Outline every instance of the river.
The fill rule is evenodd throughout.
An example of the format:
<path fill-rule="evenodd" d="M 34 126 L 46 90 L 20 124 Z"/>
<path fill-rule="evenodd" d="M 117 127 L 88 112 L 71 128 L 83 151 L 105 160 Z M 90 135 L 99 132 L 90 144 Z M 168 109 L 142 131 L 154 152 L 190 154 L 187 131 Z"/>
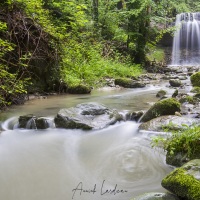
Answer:
<path fill-rule="evenodd" d="M 52 119 L 60 109 L 73 106 L 79 103 L 88 102 L 95 102 L 102 103 L 110 108 L 114 108 L 123 113 L 149 108 L 152 102 L 158 101 L 155 96 L 158 90 L 164 87 L 162 84 L 157 86 L 148 86 L 142 89 L 112 89 L 96 90 L 92 91 L 91 95 L 68 95 L 52 96 L 45 99 L 40 99 L 26 102 L 25 105 L 13 107 L 6 112 L 1 114 L 1 124 L 3 131 L 0 136 L 0 199 L 5 200 L 87 200 L 91 199 L 96 200 L 128 200 L 136 196 L 146 192 L 160 192 L 165 191 L 160 184 L 163 177 L 173 169 L 165 163 L 165 156 L 163 152 L 151 148 L 150 141 L 154 133 L 146 132 L 138 132 L 138 124 L 132 121 L 121 122 L 104 129 L 87 131 L 57 129 L 53 127 L 46 130 L 24 130 L 16 128 L 17 118 L 21 115 L 30 113 L 39 116 L 47 116 Z"/>

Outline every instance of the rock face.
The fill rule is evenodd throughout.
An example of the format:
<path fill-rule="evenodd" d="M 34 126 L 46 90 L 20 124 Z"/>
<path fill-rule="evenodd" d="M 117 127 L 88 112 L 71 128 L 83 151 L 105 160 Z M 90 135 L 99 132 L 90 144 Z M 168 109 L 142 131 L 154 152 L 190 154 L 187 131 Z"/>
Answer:
<path fill-rule="evenodd" d="M 162 116 L 157 118 L 155 118 L 147 122 L 141 124 L 139 127 L 140 130 L 157 131 L 163 131 L 163 128 L 166 128 L 170 130 L 183 130 L 187 127 L 193 126 L 195 124 L 199 124 L 200 126 L 200 119 L 191 118 L 187 117 L 183 117 L 174 115 L 170 115 L 166 116 Z M 184 127 L 183 125 L 184 123 Z"/>
<path fill-rule="evenodd" d="M 198 73 L 194 73 L 190 78 L 192 85 L 196 87 L 200 87 L 200 72 L 196 72 Z"/>
<path fill-rule="evenodd" d="M 145 84 L 141 82 L 137 81 L 127 78 L 117 78 L 119 79 L 115 79 L 115 85 L 117 85 L 121 86 L 125 88 L 141 88 L 145 87 Z"/>
<path fill-rule="evenodd" d="M 54 120 L 57 128 L 76 129 L 82 129 L 86 130 L 95 129 L 100 129 L 116 123 L 117 121 L 121 121 L 123 119 L 121 115 L 115 110 L 112 110 L 108 108 L 103 105 L 95 103 L 82 103 L 84 104 L 79 104 L 75 107 L 74 107 L 67 109 L 61 109 L 57 115 Z"/>
<path fill-rule="evenodd" d="M 165 115 L 174 115 L 176 111 L 180 112 L 180 104 L 176 99 L 172 98 L 167 98 L 169 99 L 166 99 L 159 101 L 152 106 L 143 116 L 140 121 L 142 122 L 146 122 L 154 118 Z"/>
<path fill-rule="evenodd" d="M 132 199 L 133 200 L 179 200 L 179 198 L 172 194 L 168 193 L 147 193 L 143 195 L 141 195 Z"/>
<path fill-rule="evenodd" d="M 162 186 L 171 192 L 178 196 L 182 199 L 189 200 L 199 200 L 200 198 L 200 175 L 199 177 L 200 171 L 200 159 L 195 159 L 197 160 L 193 160 L 187 163 L 181 167 L 176 169 L 173 171 L 162 180 Z"/>

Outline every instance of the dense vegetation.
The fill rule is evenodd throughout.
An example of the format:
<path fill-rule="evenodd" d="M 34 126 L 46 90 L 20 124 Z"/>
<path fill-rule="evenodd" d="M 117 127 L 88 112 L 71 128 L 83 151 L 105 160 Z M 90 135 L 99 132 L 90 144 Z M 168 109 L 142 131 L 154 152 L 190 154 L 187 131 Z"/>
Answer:
<path fill-rule="evenodd" d="M 198 10 L 200 7 L 199 1 L 185 0 L 118 0 L 94 0 L 90 1 L 86 0 L 12 0 L 2 0 L 0 4 L 0 71 L 0 109 L 8 105 L 14 103 L 20 103 L 26 93 L 48 91 L 60 91 L 68 85 L 80 84 L 97 85 L 102 83 L 104 77 L 129 77 L 137 75 L 152 57 L 147 55 L 154 50 L 157 42 L 161 39 L 163 34 L 167 32 L 173 32 L 173 28 L 169 28 L 169 24 L 173 21 L 176 14 L 181 12 Z"/>

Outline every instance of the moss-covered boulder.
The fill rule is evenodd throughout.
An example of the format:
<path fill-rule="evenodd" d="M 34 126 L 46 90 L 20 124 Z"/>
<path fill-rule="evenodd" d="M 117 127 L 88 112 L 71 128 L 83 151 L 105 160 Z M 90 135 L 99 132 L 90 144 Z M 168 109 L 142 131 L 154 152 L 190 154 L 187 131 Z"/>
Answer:
<path fill-rule="evenodd" d="M 181 167 L 176 169 L 173 171 L 163 179 L 161 184 L 162 184 L 163 187 L 176 195 L 182 199 L 187 200 L 199 200 L 200 198 L 200 175 L 199 177 L 200 171 L 200 160 L 198 159 L 194 160 L 193 160 L 187 163 Z"/>
<path fill-rule="evenodd" d="M 95 103 L 96 102 L 92 102 L 90 103 L 83 103 L 71 108 L 65 109 L 61 109 L 58 113 L 54 120 L 55 124 L 57 128 L 76 129 L 90 130 L 91 129 L 99 129 L 104 128 L 110 125 L 114 124 L 118 121 L 124 120 L 123 119 L 123 118 L 116 110 L 112 110 L 101 104 Z"/>
<path fill-rule="evenodd" d="M 133 80 L 129 78 L 118 78 L 116 79 L 115 80 L 115 85 L 117 85 L 121 86 L 125 88 L 141 88 L 145 87 L 145 84 L 141 82 L 134 80 Z"/>
<path fill-rule="evenodd" d="M 157 92 L 159 93 L 156 94 L 156 97 L 161 98 L 166 95 L 167 92 L 165 90 L 161 90 Z"/>
<path fill-rule="evenodd" d="M 194 73 L 190 78 L 191 82 L 194 87 L 200 87 L 200 72 L 196 72 L 198 73 Z"/>
<path fill-rule="evenodd" d="M 136 197 L 130 200 L 178 200 L 180 199 L 176 196 L 172 194 L 168 193 L 158 193 L 150 192 L 152 193 L 147 193 Z"/>
<path fill-rule="evenodd" d="M 71 94 L 89 94 L 91 92 L 91 88 L 85 85 L 80 84 L 78 85 L 73 85 L 68 87 L 68 92 Z"/>
<path fill-rule="evenodd" d="M 174 115 L 176 111 L 180 112 L 180 104 L 176 99 L 172 98 L 167 98 L 169 99 L 166 99 L 159 101 L 152 106 L 142 117 L 140 121 L 142 122 L 146 122 L 154 118 L 165 115 Z"/>
<path fill-rule="evenodd" d="M 170 85 L 173 87 L 180 87 L 182 84 L 180 80 L 178 79 L 173 79 L 169 80 Z"/>

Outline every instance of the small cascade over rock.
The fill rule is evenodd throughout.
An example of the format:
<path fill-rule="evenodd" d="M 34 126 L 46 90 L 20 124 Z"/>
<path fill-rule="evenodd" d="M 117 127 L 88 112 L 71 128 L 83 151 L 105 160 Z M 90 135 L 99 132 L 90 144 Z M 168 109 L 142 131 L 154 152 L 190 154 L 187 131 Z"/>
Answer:
<path fill-rule="evenodd" d="M 193 65 L 200 65 L 200 12 L 196 13 L 182 13 L 177 15 L 176 18 L 175 27 L 176 25 L 177 29 L 174 36 L 173 43 L 172 56 L 172 60 L 171 65 L 186 65 L 184 66 Z"/>

